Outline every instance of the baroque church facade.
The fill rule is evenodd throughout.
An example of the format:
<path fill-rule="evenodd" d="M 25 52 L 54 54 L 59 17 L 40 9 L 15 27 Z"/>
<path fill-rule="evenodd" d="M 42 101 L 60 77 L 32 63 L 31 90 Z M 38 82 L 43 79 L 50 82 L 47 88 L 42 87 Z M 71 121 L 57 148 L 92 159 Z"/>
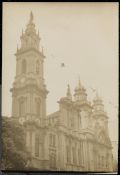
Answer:
<path fill-rule="evenodd" d="M 60 98 L 58 102 L 59 106 L 59 110 L 49 115 L 46 114 L 46 100 L 48 92 L 45 84 L 44 75 L 44 62 L 45 56 L 43 50 L 39 48 L 40 40 L 39 33 L 36 33 L 35 25 L 33 21 L 33 16 L 32 12 L 31 12 L 29 21 L 25 30 L 20 37 L 21 41 L 21 47 L 17 48 L 16 57 L 16 76 L 11 89 L 12 95 L 12 116 L 19 120 L 20 123 L 25 125 L 26 141 L 26 145 L 28 150 L 31 154 L 32 158 L 30 162 L 32 166 L 41 170 L 86 171 L 113 171 L 113 164 L 112 147 L 108 131 L 108 116 L 104 110 L 104 106 L 101 98 L 97 94 L 92 103 L 88 101 L 87 96 L 86 90 L 79 80 L 78 84 L 74 92 L 74 96 L 73 98 L 70 91 L 70 87 L 68 84 L 67 91 L 65 97 Z"/>

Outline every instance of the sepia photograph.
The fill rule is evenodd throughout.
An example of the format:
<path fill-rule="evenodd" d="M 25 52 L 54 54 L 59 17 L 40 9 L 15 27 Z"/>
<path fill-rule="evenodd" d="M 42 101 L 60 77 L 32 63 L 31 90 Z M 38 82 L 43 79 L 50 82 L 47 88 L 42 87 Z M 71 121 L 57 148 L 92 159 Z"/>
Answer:
<path fill-rule="evenodd" d="M 2 134 L 2 151 L 1 170 L 6 171 L 51 171 L 80 172 L 117 173 L 118 169 L 118 95 L 118 10 L 119 4 L 116 2 L 39 2 L 4 2 L 2 16 L 2 114 L 2 126 L 1 130 Z"/>

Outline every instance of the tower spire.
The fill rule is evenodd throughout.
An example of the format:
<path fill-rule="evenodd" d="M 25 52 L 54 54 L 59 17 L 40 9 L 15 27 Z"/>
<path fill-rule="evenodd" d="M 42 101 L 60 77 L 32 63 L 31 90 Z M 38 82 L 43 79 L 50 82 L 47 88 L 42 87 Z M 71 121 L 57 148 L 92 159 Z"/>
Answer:
<path fill-rule="evenodd" d="M 33 14 L 31 10 L 30 17 L 29 23 L 32 23 L 33 21 Z"/>
<path fill-rule="evenodd" d="M 44 47 L 42 45 L 42 53 L 44 56 Z"/>
<path fill-rule="evenodd" d="M 68 99 L 72 100 L 71 90 L 70 89 L 70 85 L 68 84 L 67 90 L 67 94 L 65 95 L 69 98 Z"/>
<path fill-rule="evenodd" d="M 96 98 L 99 98 L 98 91 L 98 89 L 96 89 Z"/>
<path fill-rule="evenodd" d="M 81 84 L 80 77 L 79 75 L 78 85 L 79 89 L 82 85 Z"/>

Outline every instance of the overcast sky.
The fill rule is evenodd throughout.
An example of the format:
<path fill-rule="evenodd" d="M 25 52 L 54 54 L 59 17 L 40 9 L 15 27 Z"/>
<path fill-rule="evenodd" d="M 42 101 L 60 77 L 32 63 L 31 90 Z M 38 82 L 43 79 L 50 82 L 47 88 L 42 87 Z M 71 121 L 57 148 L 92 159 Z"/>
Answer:
<path fill-rule="evenodd" d="M 18 45 L 20 48 L 20 37 L 23 28 L 24 31 L 29 20 L 30 11 L 32 11 L 34 15 L 34 22 L 36 25 L 36 30 L 39 31 L 41 39 L 41 46 L 43 46 L 46 57 L 44 65 L 45 69 L 44 78 L 45 76 L 45 82 L 49 91 L 47 99 L 47 114 L 54 112 L 58 109 L 57 101 L 62 97 L 66 95 L 67 84 L 70 84 L 72 94 L 74 94 L 74 89 L 77 85 L 79 75 L 83 85 L 85 86 L 88 94 L 88 99 L 92 100 L 95 96 L 90 87 L 98 89 L 99 94 L 103 99 L 105 106 L 105 110 L 107 111 L 109 118 L 109 124 L 110 136 L 112 140 L 117 141 L 118 133 L 118 123 L 117 119 L 118 115 L 118 109 L 113 106 L 118 106 L 118 3 L 107 3 L 102 3 L 3 3 L 3 63 L 2 70 L 3 68 L 2 93 L 2 114 L 9 117 L 11 114 L 11 110 L 12 100 L 10 90 L 15 77 L 16 59 L 14 55 Z M 65 67 L 61 67 L 62 62 L 64 62 Z M 109 104 L 110 101 L 113 105 Z"/>

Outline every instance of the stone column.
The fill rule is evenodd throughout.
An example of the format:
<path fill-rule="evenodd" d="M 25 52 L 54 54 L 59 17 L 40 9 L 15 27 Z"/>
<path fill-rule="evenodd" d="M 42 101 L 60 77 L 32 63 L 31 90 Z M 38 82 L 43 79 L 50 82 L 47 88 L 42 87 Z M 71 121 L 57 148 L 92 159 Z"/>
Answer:
<path fill-rule="evenodd" d="M 65 137 L 63 133 L 60 133 L 59 138 L 59 146 L 60 150 L 59 155 L 60 160 L 59 158 L 60 162 L 59 165 L 60 163 L 60 168 L 61 170 L 65 170 L 65 160 L 66 156 L 65 158 L 66 154 L 65 156 L 66 152 L 65 147 Z"/>
<path fill-rule="evenodd" d="M 85 170 L 88 170 L 88 160 L 87 149 L 86 140 L 83 140 L 83 152 L 84 164 Z"/>
<path fill-rule="evenodd" d="M 89 150 L 88 148 L 89 154 L 89 162 L 90 168 L 89 166 L 90 170 L 90 171 L 94 171 L 94 166 L 93 153 L 93 143 L 89 142 L 88 141 L 89 146 Z"/>
<path fill-rule="evenodd" d="M 30 145 L 30 135 L 29 131 L 26 131 L 26 145 L 29 149 Z"/>
<path fill-rule="evenodd" d="M 48 136 L 50 136 L 46 133 L 44 136 L 44 142 L 43 146 L 44 144 L 43 150 L 44 148 L 44 158 L 45 160 L 49 160 L 49 142 L 48 138 L 49 140 Z"/>
<path fill-rule="evenodd" d="M 17 104 L 18 106 L 17 100 L 15 95 L 13 95 L 12 98 L 12 116 L 17 117 L 19 116 L 17 110 L 17 106 L 18 108 Z"/>

